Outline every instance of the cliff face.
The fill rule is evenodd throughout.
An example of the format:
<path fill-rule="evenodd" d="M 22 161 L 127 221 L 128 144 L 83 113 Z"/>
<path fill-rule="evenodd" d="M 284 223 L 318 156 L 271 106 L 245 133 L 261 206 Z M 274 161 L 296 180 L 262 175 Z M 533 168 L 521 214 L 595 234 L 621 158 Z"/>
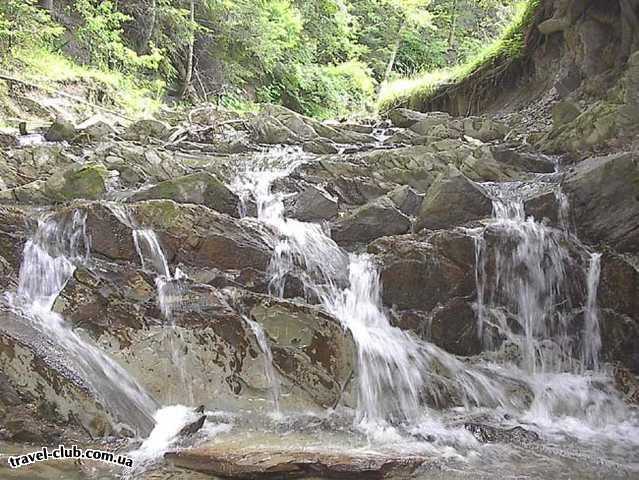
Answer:
<path fill-rule="evenodd" d="M 546 151 L 577 151 L 587 149 L 606 149 L 613 138 L 613 148 L 634 136 L 639 118 L 638 81 L 639 59 L 637 52 L 639 45 L 639 0 L 543 0 L 522 33 L 524 45 L 521 54 L 514 58 L 503 56 L 483 65 L 464 79 L 454 84 L 444 85 L 426 99 L 412 99 L 407 106 L 422 111 L 445 111 L 457 115 L 464 115 L 488 112 L 506 114 L 521 113 L 521 131 L 538 133 L 533 138 Z M 573 122 L 583 113 L 587 114 L 577 122 Z"/>

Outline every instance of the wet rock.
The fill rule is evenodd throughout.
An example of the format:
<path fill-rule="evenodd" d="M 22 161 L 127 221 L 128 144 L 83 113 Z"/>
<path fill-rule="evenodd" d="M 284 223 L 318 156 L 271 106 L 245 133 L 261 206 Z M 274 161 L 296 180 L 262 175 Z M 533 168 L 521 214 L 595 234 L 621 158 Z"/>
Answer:
<path fill-rule="evenodd" d="M 598 158 L 592 158 L 582 162 L 567 176 L 562 185 L 563 191 L 567 194 L 579 238 L 592 243 L 605 243 L 612 246 L 621 252 L 639 252 L 639 157 L 634 153 L 621 153 Z"/>
<path fill-rule="evenodd" d="M 219 212 L 238 217 L 239 213 L 239 199 L 228 187 L 215 176 L 206 172 L 200 172 L 164 181 L 152 187 L 138 192 L 131 197 L 131 201 L 136 201 L 156 199 L 167 199 L 182 203 L 202 204 Z"/>
<path fill-rule="evenodd" d="M 206 420 L 206 415 L 202 415 L 195 421 L 189 424 L 184 426 L 178 433 L 178 438 L 182 438 L 191 436 L 202 428 Z"/>
<path fill-rule="evenodd" d="M 465 423 L 464 428 L 471 432 L 476 439 L 482 443 L 524 443 L 535 442 L 540 439 L 539 435 L 531 430 L 527 430 L 522 427 L 518 426 L 508 429 L 500 428 L 484 424 L 474 423 Z"/>
<path fill-rule="evenodd" d="M 466 117 L 463 121 L 464 134 L 468 136 L 479 140 L 483 142 L 488 142 L 501 139 L 505 136 L 507 129 L 503 123 L 486 117 Z"/>
<path fill-rule="evenodd" d="M 271 341 L 274 363 L 279 372 L 310 395 L 316 403 L 326 408 L 334 407 L 342 399 L 343 391 L 347 386 L 352 373 L 356 349 L 352 338 L 338 321 L 315 307 L 295 302 L 276 299 L 252 294 L 242 300 L 249 310 L 251 317 L 261 325 Z"/>
<path fill-rule="evenodd" d="M 411 226 L 410 219 L 404 214 L 386 197 L 381 198 L 360 207 L 336 221 L 332 228 L 332 237 L 339 245 L 351 245 L 357 243 L 366 243 L 382 236 L 403 234 L 409 231 Z"/>
<path fill-rule="evenodd" d="M 462 225 L 471 221 L 489 217 L 492 211 L 492 202 L 478 185 L 471 181 L 455 168 L 451 168 L 447 173 L 441 174 L 429 189 L 417 213 L 417 218 L 415 226 L 417 231 L 424 228 L 434 229 L 448 228 L 454 226 Z"/>
<path fill-rule="evenodd" d="M 338 210 L 338 203 L 336 199 L 329 195 L 324 191 L 314 186 L 310 185 L 306 187 L 294 197 L 289 208 L 289 216 L 305 222 L 314 222 L 322 220 L 330 220 L 337 216 Z"/>
<path fill-rule="evenodd" d="M 269 115 L 279 123 L 292 132 L 293 132 L 294 136 L 302 140 L 310 140 L 316 138 L 318 135 L 311 124 L 316 122 L 309 118 L 299 114 L 282 106 L 269 104 L 264 109 L 264 113 Z"/>
<path fill-rule="evenodd" d="M 66 424 L 71 423 L 78 427 L 80 436 L 89 431 L 93 436 L 100 436 L 111 433 L 112 419 L 69 363 L 63 351 L 40 333 L 29 327 L 29 322 L 5 310 L 0 310 L 1 327 L 0 332 L 0 369 L 2 373 L 2 403 L 6 409 L 3 423 L 7 439 L 18 441 L 38 441 L 42 438 L 56 439 L 55 429 L 60 434 Z"/>
<path fill-rule="evenodd" d="M 108 173 L 106 169 L 103 165 L 95 163 L 88 163 L 83 165 L 77 165 L 55 173 L 47 179 L 43 186 L 43 192 L 47 197 L 56 202 L 62 202 L 74 199 L 82 199 L 95 200 L 100 198 L 106 193 L 106 188 L 105 183 L 108 177 Z"/>
<path fill-rule="evenodd" d="M 397 108 L 392 110 L 388 114 L 388 119 L 392 122 L 393 126 L 400 128 L 408 128 L 412 126 L 418 122 L 424 119 L 428 118 L 428 114 L 404 108 Z"/>
<path fill-rule="evenodd" d="M 159 139 L 161 140 L 166 138 L 170 131 L 170 126 L 167 124 L 161 121 L 153 119 L 143 119 L 135 122 L 127 128 L 123 136 L 125 140 L 139 141 L 151 138 Z"/>
<path fill-rule="evenodd" d="M 335 144 L 335 143 L 329 140 L 321 138 L 308 141 L 303 144 L 303 149 L 304 151 L 320 155 L 323 154 L 334 154 L 338 153 L 338 149 Z"/>
<path fill-rule="evenodd" d="M 426 460 L 422 457 L 408 456 L 396 457 L 367 453 L 335 453 L 330 451 L 315 449 L 284 449 L 281 445 L 271 446 L 247 446 L 239 447 L 234 444 L 216 443 L 192 449 L 166 453 L 165 458 L 174 465 L 184 468 L 191 469 L 229 478 L 251 479 L 296 478 L 374 479 L 391 478 L 411 473 Z"/>
<path fill-rule="evenodd" d="M 45 135 L 45 139 L 52 142 L 67 141 L 71 141 L 77 134 L 76 128 L 73 122 L 69 119 L 59 115 L 51 126 L 50 126 Z"/>
<path fill-rule="evenodd" d="M 474 240 L 463 232 L 447 231 L 439 231 L 431 234 L 420 234 L 381 238 L 369 245 L 368 252 L 375 255 L 380 267 L 380 275 L 383 286 L 382 297 L 385 304 L 403 310 L 417 309 L 427 313 L 439 304 L 445 305 L 451 298 L 473 296 L 475 289 L 474 266 Z"/>
<path fill-rule="evenodd" d="M 418 193 L 408 185 L 403 185 L 405 186 L 398 187 L 387 194 L 390 199 L 401 212 L 408 216 L 413 216 L 421 204 L 424 196 Z"/>

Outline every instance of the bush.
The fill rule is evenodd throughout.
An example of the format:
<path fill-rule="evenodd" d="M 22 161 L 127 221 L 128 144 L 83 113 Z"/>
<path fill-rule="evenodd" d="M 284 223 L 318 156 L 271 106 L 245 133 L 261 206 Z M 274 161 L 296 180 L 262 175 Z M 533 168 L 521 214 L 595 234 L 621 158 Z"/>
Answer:
<path fill-rule="evenodd" d="M 62 34 L 64 30 L 61 26 L 54 24 L 47 11 L 36 6 L 36 0 L 1 0 L 0 5 L 0 59 L 3 63 L 19 49 L 27 47 L 38 47 L 51 46 L 56 38 Z"/>
<path fill-rule="evenodd" d="M 278 80 L 274 80 L 258 89 L 257 95 L 258 101 L 272 103 L 280 103 L 287 107 L 304 114 L 322 119 L 345 115 L 370 108 L 369 102 L 374 92 L 374 84 L 369 70 L 364 63 L 354 61 L 350 61 L 335 65 L 319 65 L 315 64 L 299 65 L 289 65 L 284 72 L 278 72 L 283 76 Z"/>

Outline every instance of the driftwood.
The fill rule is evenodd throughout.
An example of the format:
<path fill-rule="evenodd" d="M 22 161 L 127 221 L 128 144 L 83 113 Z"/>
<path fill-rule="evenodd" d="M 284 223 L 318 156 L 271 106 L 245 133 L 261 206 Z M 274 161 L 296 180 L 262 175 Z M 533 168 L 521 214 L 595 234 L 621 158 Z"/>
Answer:
<path fill-rule="evenodd" d="M 75 96 L 62 92 L 56 90 L 55 88 L 42 85 L 39 85 L 29 82 L 12 77 L 0 74 L 0 80 L 3 80 L 9 83 L 13 83 L 26 86 L 30 88 L 44 91 L 55 94 L 81 104 L 89 106 L 92 108 L 103 111 L 108 113 L 125 119 L 132 122 L 132 119 L 114 110 L 104 107 L 95 104 Z"/>

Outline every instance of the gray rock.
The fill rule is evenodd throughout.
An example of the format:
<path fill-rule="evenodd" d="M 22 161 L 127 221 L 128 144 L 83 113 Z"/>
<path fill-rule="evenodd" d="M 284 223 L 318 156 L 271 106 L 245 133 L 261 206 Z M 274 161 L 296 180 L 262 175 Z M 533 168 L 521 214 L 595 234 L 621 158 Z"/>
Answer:
<path fill-rule="evenodd" d="M 420 121 L 428 117 L 428 115 L 424 113 L 404 108 L 397 108 L 392 110 L 388 113 L 388 117 L 394 127 L 403 128 L 408 128 Z"/>
<path fill-rule="evenodd" d="M 479 140 L 483 142 L 488 142 L 501 139 L 505 136 L 507 129 L 504 123 L 485 117 L 466 117 L 463 121 L 464 134 L 468 136 Z"/>
<path fill-rule="evenodd" d="M 215 176 L 207 172 L 200 172 L 164 181 L 152 187 L 138 192 L 131 197 L 131 201 L 136 201 L 156 199 L 167 199 L 182 203 L 202 204 L 219 212 L 239 217 L 239 199 L 228 187 Z"/>
<path fill-rule="evenodd" d="M 62 116 L 58 116 L 45 134 L 45 140 L 55 142 L 64 141 L 71 141 L 77 134 L 76 128 L 72 121 Z"/>
<path fill-rule="evenodd" d="M 448 123 L 452 121 L 452 117 L 448 113 L 440 112 L 429 112 L 431 113 L 423 114 L 422 118 L 417 122 L 410 126 L 410 130 L 420 135 L 429 136 L 433 135 L 433 130 L 442 126 L 445 130 L 448 126 Z M 449 135 L 440 133 L 441 138 L 444 138 Z"/>
<path fill-rule="evenodd" d="M 338 153 L 338 149 L 336 145 L 331 141 L 327 139 L 321 138 L 308 141 L 303 144 L 303 150 L 311 153 L 318 154 L 334 154 Z"/>
<path fill-rule="evenodd" d="M 305 188 L 295 196 L 289 208 L 290 216 L 299 220 L 309 222 L 324 220 L 329 220 L 337 216 L 338 210 L 338 201 L 327 194 L 327 193 L 314 186 L 310 185 Z"/>
<path fill-rule="evenodd" d="M 164 122 L 153 119 L 143 119 L 135 122 L 128 127 L 122 137 L 127 140 L 144 140 L 148 138 L 165 139 L 168 135 L 170 131 L 170 126 Z"/>
<path fill-rule="evenodd" d="M 578 164 L 562 183 L 562 189 L 568 196 L 570 207 L 579 238 L 594 244 L 605 243 L 612 246 L 621 252 L 639 253 L 639 156 L 635 153 L 621 153 L 597 158 L 591 158 Z"/>
<path fill-rule="evenodd" d="M 391 200 L 401 212 L 408 216 L 413 216 L 421 204 L 424 196 L 418 193 L 408 185 L 403 185 L 405 186 L 398 187 L 387 194 Z"/>
<path fill-rule="evenodd" d="M 366 243 L 382 236 L 403 234 L 409 231 L 411 226 L 410 219 L 395 207 L 390 198 L 382 197 L 357 209 L 336 221 L 332 229 L 332 237 L 339 245 L 350 245 L 358 243 Z"/>
<path fill-rule="evenodd" d="M 490 216 L 492 212 L 492 202 L 480 187 L 466 178 L 463 174 L 452 166 L 448 172 L 441 174 L 429 189 L 417 214 L 416 231 L 424 228 L 433 229 L 441 229 L 462 225 L 474 220 L 479 220 Z"/>
<path fill-rule="evenodd" d="M 580 109 L 573 103 L 569 101 L 564 100 L 554 105 L 552 110 L 553 128 L 556 129 L 572 121 L 578 117 L 581 113 Z"/>

